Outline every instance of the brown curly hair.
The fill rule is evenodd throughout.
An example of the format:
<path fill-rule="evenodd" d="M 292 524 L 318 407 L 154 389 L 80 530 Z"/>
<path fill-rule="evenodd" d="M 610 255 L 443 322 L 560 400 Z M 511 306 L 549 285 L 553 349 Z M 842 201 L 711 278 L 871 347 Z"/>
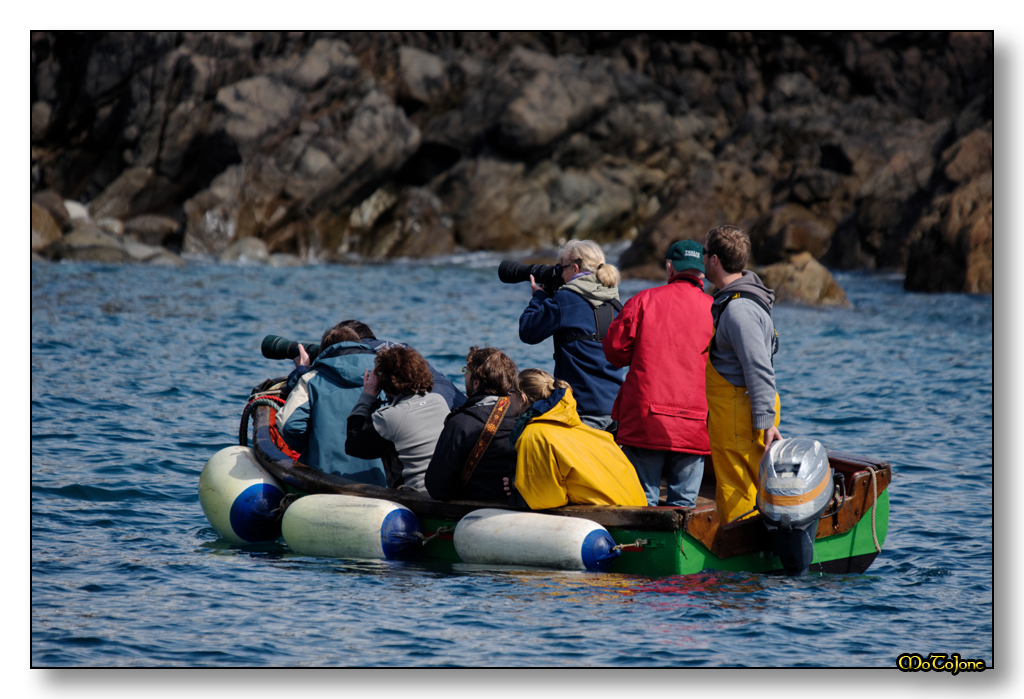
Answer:
<path fill-rule="evenodd" d="M 514 361 L 498 348 L 490 347 L 479 348 L 473 345 L 466 356 L 467 372 L 480 382 L 479 391 L 491 395 L 505 396 L 515 393 L 519 393 L 518 376 L 518 370 Z"/>
<path fill-rule="evenodd" d="M 375 358 L 375 370 L 380 380 L 380 388 L 387 394 L 393 396 L 411 394 L 424 395 L 432 391 L 433 379 L 427 361 L 414 349 L 398 346 L 379 351 Z"/>

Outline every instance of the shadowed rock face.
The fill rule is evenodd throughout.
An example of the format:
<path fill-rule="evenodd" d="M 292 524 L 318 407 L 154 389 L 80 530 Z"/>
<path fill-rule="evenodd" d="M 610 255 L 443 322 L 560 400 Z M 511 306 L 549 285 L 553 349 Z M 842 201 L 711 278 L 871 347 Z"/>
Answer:
<path fill-rule="evenodd" d="M 701 239 L 710 227 L 730 222 L 751 232 L 756 264 L 771 265 L 805 252 L 831 267 L 906 269 L 908 289 L 991 291 L 991 218 L 993 47 L 990 33 L 510 32 L 95 32 L 33 32 L 31 39 L 32 188 L 36 202 L 67 232 L 61 199 L 84 203 L 92 220 L 135 221 L 139 241 L 214 256 L 245 237 L 260 239 L 269 254 L 331 260 L 433 255 L 455 250 L 549 248 L 568 238 L 635 241 L 619 261 L 626 274 L 658 269 L 666 246 L 680 238 Z"/>

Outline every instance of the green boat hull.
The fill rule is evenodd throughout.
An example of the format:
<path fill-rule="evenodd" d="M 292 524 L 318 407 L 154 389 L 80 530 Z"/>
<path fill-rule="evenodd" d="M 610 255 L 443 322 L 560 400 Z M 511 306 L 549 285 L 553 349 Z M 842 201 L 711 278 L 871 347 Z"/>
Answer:
<path fill-rule="evenodd" d="M 766 529 L 760 524 L 759 515 L 721 527 L 714 510 L 713 469 L 705 469 L 704 504 L 691 511 L 680 508 L 632 508 L 569 506 L 550 510 L 545 514 L 588 519 L 603 526 L 623 551 L 611 564 L 609 572 L 657 577 L 694 574 L 709 570 L 760 573 L 782 573 L 783 565 L 774 552 Z M 892 476 L 891 467 L 885 462 L 829 451 L 830 464 L 845 474 L 848 491 L 839 507 L 819 522 L 810 572 L 859 573 L 867 569 L 880 551 L 887 535 L 889 512 L 888 484 Z M 256 408 L 253 447 L 260 464 L 292 493 L 338 493 L 388 500 L 412 509 L 426 539 L 417 557 L 461 563 L 453 541 L 454 528 L 461 518 L 476 509 L 500 507 L 494 503 L 440 502 L 414 491 L 399 491 L 356 483 L 297 464 L 279 450 L 268 431 L 269 408 Z"/>
<path fill-rule="evenodd" d="M 760 573 L 775 573 L 783 569 L 780 559 L 769 551 L 759 551 L 720 559 L 699 541 L 683 531 L 647 531 L 607 528 L 616 543 L 628 547 L 612 564 L 609 572 L 656 577 L 693 574 L 709 570 Z M 887 532 L 889 511 L 888 490 L 879 494 L 874 519 L 874 537 L 871 512 L 866 513 L 854 528 L 841 534 L 817 538 L 811 572 L 861 572 L 869 566 L 884 543 Z M 420 558 L 461 562 L 450 535 L 443 534 L 425 543 Z M 424 531 L 454 530 L 457 521 L 425 517 L 420 520 Z M 633 546 L 638 540 L 644 542 L 641 546 Z M 875 547 L 876 535 L 879 548 Z"/>

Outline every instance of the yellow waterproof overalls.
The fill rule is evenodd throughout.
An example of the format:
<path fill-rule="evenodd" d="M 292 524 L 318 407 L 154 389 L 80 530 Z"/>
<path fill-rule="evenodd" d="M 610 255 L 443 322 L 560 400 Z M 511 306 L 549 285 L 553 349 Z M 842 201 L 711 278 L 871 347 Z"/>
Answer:
<path fill-rule="evenodd" d="M 716 480 L 716 506 L 721 523 L 727 523 L 755 508 L 760 461 L 765 451 L 765 430 L 753 430 L 750 400 L 745 387 L 736 387 L 723 378 L 712 365 L 709 346 L 706 367 L 706 389 L 708 408 L 708 428 L 711 452 Z M 780 399 L 776 392 L 774 426 L 780 425 Z"/>

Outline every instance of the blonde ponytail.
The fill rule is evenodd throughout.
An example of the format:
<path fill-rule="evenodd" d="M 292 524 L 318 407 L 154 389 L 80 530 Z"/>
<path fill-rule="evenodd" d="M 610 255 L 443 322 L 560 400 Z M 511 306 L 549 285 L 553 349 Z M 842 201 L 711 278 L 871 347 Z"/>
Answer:
<path fill-rule="evenodd" d="M 531 368 L 520 371 L 519 378 L 520 389 L 530 403 L 547 398 L 558 388 L 570 388 L 565 381 L 554 379 L 551 374 L 537 368 Z"/>
<path fill-rule="evenodd" d="M 558 260 L 561 265 L 578 264 L 581 271 L 594 273 L 599 283 L 606 287 L 616 288 L 622 279 L 616 267 L 605 262 L 605 256 L 599 245 L 592 240 L 570 240 L 559 249 Z"/>

